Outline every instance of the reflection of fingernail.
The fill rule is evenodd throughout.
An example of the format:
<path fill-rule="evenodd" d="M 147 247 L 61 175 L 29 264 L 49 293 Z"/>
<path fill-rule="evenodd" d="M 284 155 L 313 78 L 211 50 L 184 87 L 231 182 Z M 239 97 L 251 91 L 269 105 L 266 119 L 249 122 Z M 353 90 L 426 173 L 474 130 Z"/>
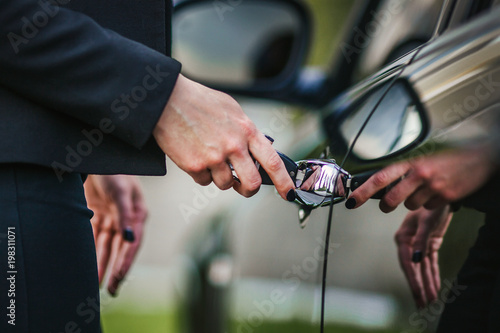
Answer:
<path fill-rule="evenodd" d="M 265 136 L 272 144 L 275 140 L 273 138 L 268 135 L 265 135 Z"/>
<path fill-rule="evenodd" d="M 123 232 L 123 236 L 122 234 L 124 240 L 130 242 L 134 242 L 135 240 L 135 236 L 133 231 L 131 227 L 126 227 Z"/>
<path fill-rule="evenodd" d="M 413 252 L 412 260 L 414 263 L 418 263 L 421 262 L 422 258 L 422 251 L 418 250 Z"/>
<path fill-rule="evenodd" d="M 353 209 L 356 205 L 357 203 L 355 198 L 349 198 L 345 203 L 345 207 L 348 209 Z"/>
<path fill-rule="evenodd" d="M 296 196 L 295 192 L 292 188 L 287 194 L 286 197 L 289 202 L 293 202 L 295 200 Z"/>

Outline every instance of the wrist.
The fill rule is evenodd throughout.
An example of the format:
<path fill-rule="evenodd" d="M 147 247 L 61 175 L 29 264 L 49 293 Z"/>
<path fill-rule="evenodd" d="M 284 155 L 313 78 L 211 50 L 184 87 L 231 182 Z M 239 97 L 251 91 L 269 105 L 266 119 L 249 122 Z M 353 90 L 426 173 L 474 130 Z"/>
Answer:
<path fill-rule="evenodd" d="M 180 105 L 182 105 L 193 91 L 193 88 L 189 85 L 194 82 L 190 80 L 180 74 L 179 74 L 169 99 L 166 104 L 159 118 L 157 123 L 154 128 L 152 133 L 157 142 L 160 143 L 162 140 L 169 124 L 172 113 L 176 113 L 180 114 L 182 113 Z"/>

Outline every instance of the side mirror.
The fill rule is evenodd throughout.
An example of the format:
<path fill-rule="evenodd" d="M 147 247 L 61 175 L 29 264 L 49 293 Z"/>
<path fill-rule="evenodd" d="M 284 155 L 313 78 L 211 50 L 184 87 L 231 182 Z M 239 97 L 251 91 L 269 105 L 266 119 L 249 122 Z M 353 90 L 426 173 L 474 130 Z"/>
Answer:
<path fill-rule="evenodd" d="M 183 74 L 196 81 L 223 91 L 253 93 L 275 91 L 293 82 L 304 61 L 309 40 L 309 18 L 304 7 L 296 1 L 284 0 L 253 0 L 213 1 L 187 0 L 179 3 L 175 8 L 173 20 L 173 56 L 183 64 Z"/>
<path fill-rule="evenodd" d="M 338 133 L 348 148 L 351 145 L 373 108 L 377 107 L 366 126 L 362 131 L 352 150 L 352 157 L 365 161 L 374 161 L 401 153 L 421 142 L 427 133 L 427 124 L 425 114 L 420 104 L 412 90 L 404 80 L 398 80 L 392 85 L 384 96 L 383 95 L 389 82 L 371 92 L 357 104 L 342 112 L 343 116 L 336 127 Z"/>

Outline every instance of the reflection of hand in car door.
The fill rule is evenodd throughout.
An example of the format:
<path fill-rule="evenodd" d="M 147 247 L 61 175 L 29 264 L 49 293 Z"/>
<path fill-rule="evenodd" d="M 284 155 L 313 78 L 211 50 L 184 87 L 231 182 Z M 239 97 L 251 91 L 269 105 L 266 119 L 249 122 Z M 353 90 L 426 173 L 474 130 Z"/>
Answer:
<path fill-rule="evenodd" d="M 493 173 L 497 167 L 492 157 L 492 152 L 489 146 L 463 148 L 398 163 L 389 166 L 376 173 L 362 185 L 352 193 L 345 205 L 349 208 L 356 208 L 362 205 L 371 197 L 380 190 L 385 188 L 403 176 L 404 178 L 384 195 L 380 202 L 380 209 L 386 213 L 392 212 L 403 202 L 408 209 L 415 210 L 423 206 L 428 209 L 434 209 L 454 201 L 459 200 L 479 189 Z"/>
<path fill-rule="evenodd" d="M 498 168 L 498 162 L 491 156 L 498 156 L 490 146 L 483 145 L 466 148 L 462 148 L 391 165 L 376 173 L 362 185 L 351 194 L 350 202 L 346 202 L 346 206 L 359 207 L 375 193 L 390 184 L 399 177 L 404 176 L 402 180 L 388 191 L 382 198 L 380 204 L 380 209 L 387 213 L 393 211 L 402 201 L 408 209 L 415 210 L 408 214 L 396 234 L 395 238 L 398 248 L 399 261 L 413 294 L 417 306 L 422 307 L 437 299 L 440 286 L 438 259 L 438 252 L 451 219 L 452 215 L 449 203 L 463 198 L 473 193 L 485 184 Z"/>
<path fill-rule="evenodd" d="M 398 254 L 400 265 L 408 282 L 417 306 L 422 308 L 437 299 L 440 288 L 440 273 L 438 259 L 438 251 L 440 248 L 445 234 L 452 217 L 452 213 L 449 204 L 433 210 L 428 210 L 424 208 L 415 211 L 409 212 L 395 235 L 395 239 L 398 249 Z"/>

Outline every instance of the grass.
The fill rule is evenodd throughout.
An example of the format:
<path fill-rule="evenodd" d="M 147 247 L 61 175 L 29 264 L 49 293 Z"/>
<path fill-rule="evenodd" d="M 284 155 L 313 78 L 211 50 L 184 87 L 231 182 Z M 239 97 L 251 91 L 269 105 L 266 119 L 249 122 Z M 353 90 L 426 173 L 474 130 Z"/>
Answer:
<path fill-rule="evenodd" d="M 319 324 L 313 324 L 300 321 L 291 321 L 287 323 L 279 322 L 265 322 L 260 325 L 253 327 L 246 324 L 241 324 L 237 322 L 233 322 L 228 333 L 238 333 L 242 332 L 249 333 L 318 333 L 319 329 Z M 364 333 L 368 332 L 373 333 L 395 333 L 400 331 L 392 330 L 377 330 L 371 329 L 367 330 L 339 325 L 328 325 L 324 328 L 326 333 Z"/>
<path fill-rule="evenodd" d="M 170 312 L 155 312 L 149 313 L 129 311 L 115 311 L 117 312 L 102 313 L 102 327 L 104 333 L 111 333 L 115 332 L 126 333 L 169 333 L 180 332 L 178 325 L 178 321 L 174 313 Z"/>
<path fill-rule="evenodd" d="M 182 332 L 177 315 L 172 312 L 158 312 L 148 313 L 140 312 L 128 310 L 126 311 L 119 311 L 103 313 L 102 318 L 103 333 L 123 332 L 130 333 L 175 333 Z M 226 333 L 238 333 L 242 332 L 249 333 L 317 333 L 319 328 L 315 325 L 301 321 L 279 322 L 265 322 L 254 327 L 244 323 L 233 321 L 230 325 L 230 329 Z M 328 325 L 324 328 L 326 333 L 364 333 L 368 332 L 373 333 L 396 333 L 396 330 L 368 330 L 338 325 Z"/>

